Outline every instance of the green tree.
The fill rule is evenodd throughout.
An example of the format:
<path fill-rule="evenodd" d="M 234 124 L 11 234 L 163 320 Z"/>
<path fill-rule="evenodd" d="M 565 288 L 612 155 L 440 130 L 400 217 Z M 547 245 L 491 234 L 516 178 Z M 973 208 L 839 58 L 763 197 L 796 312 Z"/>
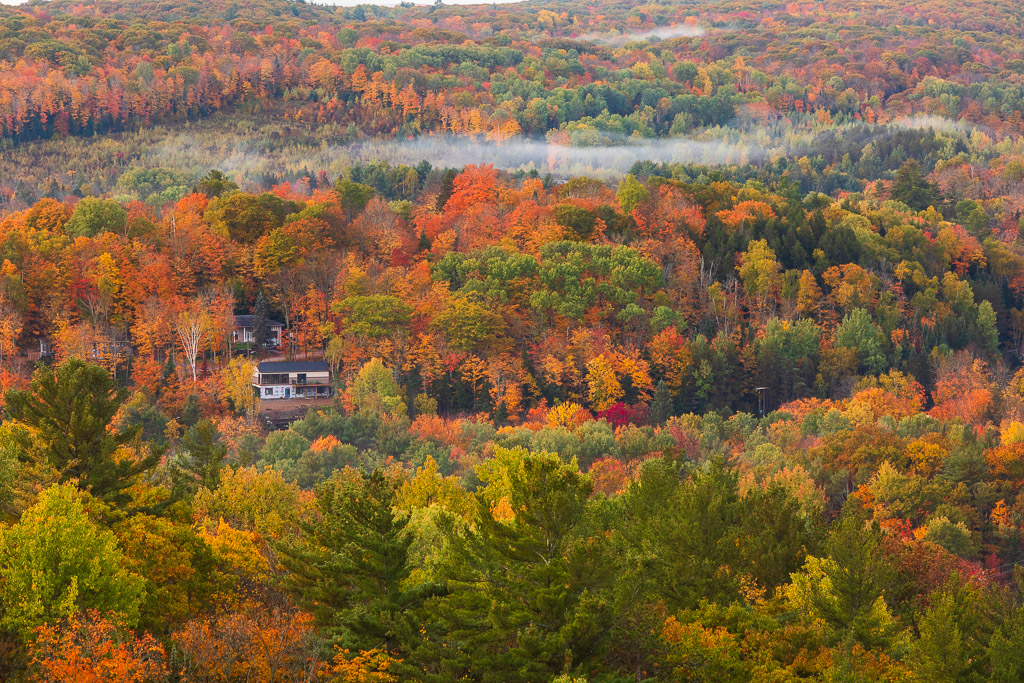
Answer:
<path fill-rule="evenodd" d="M 127 212 L 121 205 L 112 200 L 104 200 L 88 197 L 81 200 L 76 206 L 69 221 L 65 225 L 65 229 L 71 237 L 93 237 L 104 232 L 123 232 L 127 219 Z"/>
<path fill-rule="evenodd" d="M 129 195 L 135 199 L 149 203 L 155 206 L 161 206 L 166 202 L 179 200 L 189 192 L 188 185 L 192 178 L 192 173 L 178 172 L 168 168 L 131 168 L 122 174 L 115 187 L 115 191 Z"/>
<path fill-rule="evenodd" d="M 631 213 L 635 207 L 649 199 L 649 193 L 646 187 L 632 174 L 628 174 L 619 184 L 617 192 L 617 197 L 622 211 L 626 214 Z"/>
<path fill-rule="evenodd" d="M 578 672 L 599 650 L 606 631 L 601 625 L 609 619 L 606 604 L 590 586 L 595 577 L 610 574 L 600 568 L 599 539 L 587 544 L 587 508 L 592 485 L 588 478 L 555 454 L 496 448 L 494 457 L 476 471 L 487 486 L 476 495 L 478 525 L 465 541 L 455 540 L 459 565 L 448 585 L 451 593 L 438 608 L 447 629 L 446 640 L 458 649 L 437 651 L 447 669 L 456 677 L 463 675 L 480 681 L 520 683 L 550 680 L 565 671 Z"/>
<path fill-rule="evenodd" d="M 221 171 L 215 169 L 210 171 L 206 176 L 199 181 L 193 189 L 193 192 L 205 194 L 208 198 L 214 198 L 234 191 L 238 189 L 238 185 L 234 182 L 228 179 Z"/>
<path fill-rule="evenodd" d="M 816 530 L 803 515 L 799 501 L 780 485 L 773 485 L 765 489 L 753 487 L 742 498 L 738 533 L 741 552 L 737 569 L 754 579 L 757 586 L 772 592 L 789 582 L 791 574 L 799 570 L 805 560 L 808 550 L 816 545 Z"/>
<path fill-rule="evenodd" d="M 730 599 L 737 594 L 738 584 L 723 569 L 735 564 L 739 556 L 735 530 L 738 524 L 739 498 L 735 477 L 716 467 L 682 483 L 678 466 L 668 461 L 653 461 L 644 465 L 636 482 L 630 485 L 622 499 L 624 519 L 620 531 L 624 545 L 639 561 L 633 580 L 644 582 L 644 593 L 664 602 L 670 610 L 695 607 L 702 597 L 713 601 L 724 597 Z"/>
<path fill-rule="evenodd" d="M 758 337 L 755 342 L 759 384 L 768 388 L 771 393 L 767 398 L 774 405 L 805 396 L 810 392 L 816 378 L 820 351 L 821 328 L 812 320 L 801 320 L 794 322 L 786 322 L 773 318 L 765 327 L 763 336 Z"/>
<path fill-rule="evenodd" d="M 359 410 L 379 414 L 404 415 L 407 410 L 397 383 L 391 370 L 386 368 L 380 358 L 373 358 L 361 368 L 352 386 L 352 398 Z"/>
<path fill-rule="evenodd" d="M 541 286 L 530 294 L 530 305 L 537 313 L 559 315 L 571 320 L 582 322 L 589 311 L 596 309 L 610 321 L 622 320 L 621 313 L 630 310 L 638 311 L 646 303 L 646 298 L 664 283 L 662 268 L 632 248 L 564 241 L 546 244 L 541 247 L 541 264 L 536 276 Z"/>
<path fill-rule="evenodd" d="M 886 338 L 881 329 L 873 322 L 869 313 L 864 308 L 856 308 L 846 316 L 836 330 L 835 337 L 836 346 L 855 350 L 859 360 L 861 370 L 869 373 L 876 374 L 883 372 L 888 368 L 888 362 L 885 354 Z"/>
<path fill-rule="evenodd" d="M 671 610 L 695 608 L 702 599 L 727 603 L 739 597 L 740 575 L 751 576 L 759 586 L 772 590 L 788 580 L 789 573 L 799 568 L 812 537 L 800 517 L 799 504 L 782 489 L 752 490 L 741 498 L 737 474 L 711 462 L 685 480 L 679 464 L 665 459 L 644 464 L 637 480 L 627 490 L 621 500 L 623 519 L 619 527 L 620 542 L 627 561 L 626 580 L 643 586 L 643 592 L 653 602 L 662 602 Z"/>
<path fill-rule="evenodd" d="M 1020 657 L 1024 649 L 1024 607 L 1017 605 L 1007 616 L 989 640 L 988 657 L 991 667 L 991 676 L 990 680 L 994 683 L 1013 683 L 1024 680 L 1024 658 Z M 1018 584 L 1021 578 L 1018 574 Z"/>
<path fill-rule="evenodd" d="M 956 614 L 957 610 L 954 596 L 948 592 L 937 593 L 932 596 L 932 601 L 926 612 L 922 615 L 919 625 L 920 638 L 914 644 L 911 659 L 913 669 L 920 680 L 954 683 L 969 680 L 965 675 L 970 667 L 970 654 Z"/>
<path fill-rule="evenodd" d="M 905 204 L 916 211 L 939 205 L 941 201 L 941 196 L 937 187 L 926 180 L 917 161 L 912 159 L 907 161 L 898 169 L 890 190 L 890 194 L 892 198 Z"/>
<path fill-rule="evenodd" d="M 452 299 L 447 306 L 435 315 L 431 324 L 434 328 L 444 332 L 454 346 L 465 351 L 472 351 L 493 343 L 504 328 L 504 320 L 499 314 L 483 304 L 469 297 L 460 296 Z"/>
<path fill-rule="evenodd" d="M 662 379 L 656 386 L 652 399 L 649 412 L 652 424 L 658 425 L 662 425 L 673 415 L 674 409 L 672 395 L 666 383 Z"/>
<path fill-rule="evenodd" d="M 284 465 L 298 461 L 309 449 L 311 442 L 293 429 L 274 431 L 267 436 L 260 454 L 260 464 L 270 466 L 280 471 L 284 470 Z"/>
<path fill-rule="evenodd" d="M 349 221 L 353 220 L 369 203 L 376 193 L 372 187 L 341 178 L 336 183 L 335 190 L 339 198 L 339 202 Z"/>
<path fill-rule="evenodd" d="M 999 351 L 999 334 L 996 314 L 990 301 L 984 300 L 978 305 L 976 322 L 977 330 L 977 339 L 989 356 L 994 358 L 998 357 Z"/>
<path fill-rule="evenodd" d="M 219 485 L 220 473 L 227 455 L 227 447 L 222 442 L 215 422 L 205 417 L 187 429 L 180 442 L 180 452 L 175 459 L 175 467 L 180 485 L 192 492 L 200 486 L 213 491 Z"/>
<path fill-rule="evenodd" d="M 237 192 L 214 198 L 209 204 L 203 217 L 215 232 L 234 241 L 250 244 L 275 228 L 280 227 L 288 214 L 295 213 L 299 207 L 295 202 L 286 201 L 274 194 L 266 193 L 257 195 L 241 192 Z"/>
<path fill-rule="evenodd" d="M 84 495 L 69 485 L 55 485 L 40 494 L 38 502 L 26 511 L 19 523 L 7 529 L 0 528 L 0 592 L 4 607 L 0 622 L 27 637 L 40 625 L 73 616 L 86 609 L 115 612 L 129 628 L 137 624 L 144 583 L 140 577 L 126 571 L 115 535 L 90 520 L 83 504 Z"/>
<path fill-rule="evenodd" d="M 408 324 L 411 320 L 412 308 L 398 297 L 387 295 L 371 295 L 369 296 L 351 296 L 332 306 L 335 311 L 343 314 L 345 330 L 349 334 L 376 339 L 392 335 L 400 326 Z"/>
<path fill-rule="evenodd" d="M 299 524 L 300 536 L 295 541 L 279 544 L 282 564 L 290 571 L 286 582 L 296 599 L 312 613 L 320 626 L 328 632 L 338 646 L 354 650 L 384 649 L 393 657 L 404 658 L 419 638 L 417 611 L 432 591 L 431 586 L 409 584 L 412 567 L 409 561 L 409 549 L 413 538 L 406 531 L 407 517 L 395 510 L 396 482 L 379 469 L 365 474 L 348 469 L 337 473 L 316 489 L 315 514 Z"/>
<path fill-rule="evenodd" d="M 61 482 L 76 480 L 79 487 L 112 504 L 124 504 L 129 498 L 127 491 L 139 475 L 158 464 L 161 453 L 152 448 L 132 456 L 117 452 L 135 440 L 143 425 L 120 432 L 109 430 L 112 420 L 126 397 L 126 392 L 118 387 L 103 368 L 70 358 L 57 367 L 43 366 L 35 371 L 28 389 L 7 391 L 6 405 L 12 428 L 8 433 L 26 460 L 36 458 L 46 462 L 56 470 Z"/>
<path fill-rule="evenodd" d="M 883 596 L 894 583 L 895 571 L 882 546 L 881 532 L 876 522 L 868 526 L 857 513 L 847 509 L 831 531 L 826 542 L 824 558 L 808 557 L 801 574 L 796 574 L 788 592 L 791 602 L 804 612 L 823 620 L 843 639 L 849 638 L 869 648 L 886 644 L 893 633 L 894 623 Z"/>
<path fill-rule="evenodd" d="M 454 169 L 446 169 L 442 175 L 441 182 L 441 188 L 435 201 L 434 210 L 441 213 L 454 191 L 454 180 L 458 175 L 458 171 Z"/>
<path fill-rule="evenodd" d="M 18 452 L 11 440 L 0 437 L 0 522 L 8 517 L 17 517 L 17 511 L 14 504 L 21 465 L 18 460 Z"/>
<path fill-rule="evenodd" d="M 253 312 L 253 342 L 257 350 L 261 352 L 268 345 L 271 340 L 271 332 L 269 324 L 269 305 L 261 290 L 257 295 L 254 305 Z"/>
<path fill-rule="evenodd" d="M 567 239 L 589 240 L 593 234 L 596 226 L 596 218 L 595 214 L 584 208 L 571 204 L 559 204 L 552 209 L 552 214 L 558 223 L 571 231 L 571 235 L 567 235 Z"/>

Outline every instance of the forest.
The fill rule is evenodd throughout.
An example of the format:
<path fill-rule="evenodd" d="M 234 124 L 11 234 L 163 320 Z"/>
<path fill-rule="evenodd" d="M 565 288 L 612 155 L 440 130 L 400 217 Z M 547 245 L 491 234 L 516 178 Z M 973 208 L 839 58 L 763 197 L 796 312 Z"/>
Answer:
<path fill-rule="evenodd" d="M 500 5 L 337 7 L 276 0 L 33 0 L 0 13 L 0 681 L 78 683 L 331 683 L 924 682 L 1024 681 L 1024 10 L 1009 2 L 797 2 L 538 0 Z M 265 362 L 328 367 L 330 398 L 278 400 L 262 392 Z"/>

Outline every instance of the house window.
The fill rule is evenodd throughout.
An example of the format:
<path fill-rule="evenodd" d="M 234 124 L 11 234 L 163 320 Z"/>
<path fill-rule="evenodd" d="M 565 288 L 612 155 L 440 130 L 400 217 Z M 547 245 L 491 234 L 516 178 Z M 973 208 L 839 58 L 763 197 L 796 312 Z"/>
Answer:
<path fill-rule="evenodd" d="M 264 391 L 264 396 L 268 396 L 272 395 L 274 389 L 270 388 L 265 388 Z"/>

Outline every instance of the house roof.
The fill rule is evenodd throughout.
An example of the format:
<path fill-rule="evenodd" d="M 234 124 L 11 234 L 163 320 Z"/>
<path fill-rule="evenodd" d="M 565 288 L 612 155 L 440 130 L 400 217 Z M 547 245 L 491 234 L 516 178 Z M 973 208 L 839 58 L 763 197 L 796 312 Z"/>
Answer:
<path fill-rule="evenodd" d="M 329 372 L 330 368 L 327 362 L 323 361 L 264 361 L 257 364 L 257 371 L 262 374 L 301 372 Z"/>
<path fill-rule="evenodd" d="M 235 315 L 235 326 L 237 327 L 250 328 L 254 326 L 254 315 Z M 267 324 L 272 327 L 274 326 L 283 327 L 283 323 L 271 319 L 267 319 Z"/>

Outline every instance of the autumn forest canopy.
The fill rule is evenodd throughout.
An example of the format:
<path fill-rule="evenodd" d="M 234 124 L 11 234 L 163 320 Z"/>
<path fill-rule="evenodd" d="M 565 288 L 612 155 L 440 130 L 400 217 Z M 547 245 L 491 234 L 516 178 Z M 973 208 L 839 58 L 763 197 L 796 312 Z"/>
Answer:
<path fill-rule="evenodd" d="M 619 683 L 647 681 L 1002 682 L 1024 681 L 1024 8 L 1007 1 L 622 2 L 565 0 L 470 6 L 333 7 L 280 0 L 33 0 L 0 10 L 0 680 L 90 683 L 397 683 Z"/>

